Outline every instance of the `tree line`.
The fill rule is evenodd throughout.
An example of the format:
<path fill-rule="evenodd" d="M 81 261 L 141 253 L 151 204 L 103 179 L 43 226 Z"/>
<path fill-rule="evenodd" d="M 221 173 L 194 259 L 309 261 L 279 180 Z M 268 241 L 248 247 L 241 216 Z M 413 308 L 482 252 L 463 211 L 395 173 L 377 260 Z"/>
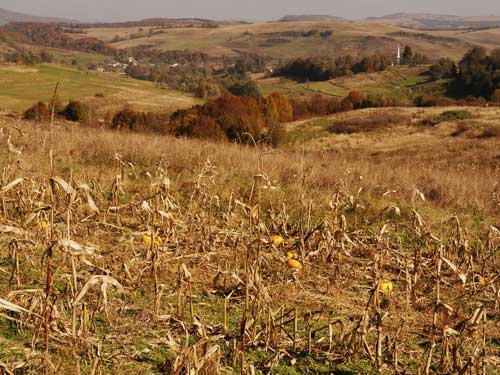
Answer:
<path fill-rule="evenodd" d="M 167 134 L 224 141 L 231 141 L 245 144 L 266 143 L 277 145 L 283 140 L 284 132 L 283 123 L 291 121 L 293 117 L 293 110 L 286 96 L 277 92 L 264 98 L 259 98 L 226 94 L 190 109 L 177 111 L 170 116 L 168 121 L 164 121 L 162 132 Z M 148 129 L 147 118 L 153 116 L 150 114 L 135 112 L 128 107 L 114 116 L 110 125 L 112 129 L 125 129 L 135 131 Z"/>
<path fill-rule="evenodd" d="M 360 58 L 356 58 L 351 55 L 342 56 L 335 58 L 327 56 L 317 57 L 300 58 L 292 60 L 279 68 L 274 72 L 273 76 L 282 76 L 301 81 L 324 81 L 339 77 L 362 73 L 367 73 L 380 71 L 384 71 L 387 67 L 396 64 L 395 56 L 391 56 L 379 54 L 374 54 Z M 414 53 L 410 45 L 408 45 L 404 48 L 400 64 L 413 66 L 415 65 L 426 64 L 430 61 L 426 56 L 420 53 Z"/>
<path fill-rule="evenodd" d="M 186 110 L 178 110 L 172 114 L 136 111 L 129 104 L 116 113 L 108 113 L 104 120 L 104 126 L 112 129 L 136 132 L 150 132 L 205 139 L 235 142 L 245 144 L 264 143 L 276 146 L 283 142 L 285 138 L 284 123 L 297 120 L 366 108 L 399 107 L 418 106 L 422 107 L 459 105 L 482 106 L 487 102 L 483 99 L 469 98 L 457 101 L 441 97 L 419 96 L 412 101 L 391 95 L 377 94 L 366 94 L 361 91 L 354 90 L 344 97 L 326 97 L 318 93 L 304 100 L 289 98 L 280 93 L 273 93 L 266 97 L 256 96 L 238 96 L 228 93 Z M 93 109 L 80 101 L 71 101 L 65 106 L 57 98 L 54 103 L 45 104 L 41 101 L 24 112 L 24 119 L 41 122 L 48 121 L 53 107 L 55 114 L 69 121 L 79 121 L 85 126 L 100 127 L 103 125 L 97 118 Z"/>
<path fill-rule="evenodd" d="M 380 55 L 373 55 L 357 60 L 351 55 L 334 58 L 326 56 L 320 57 L 299 58 L 291 61 L 276 70 L 273 75 L 276 76 L 282 76 L 301 81 L 323 81 L 332 79 L 338 77 L 364 72 L 380 71 L 385 70 L 386 66 L 392 63 L 391 57 Z"/>
<path fill-rule="evenodd" d="M 237 96 L 227 93 L 217 98 L 210 100 L 202 105 L 198 105 L 186 110 L 179 110 L 172 114 L 135 111 L 131 106 L 127 105 L 117 113 L 107 115 L 105 119 L 105 125 L 112 129 L 139 132 L 151 132 L 181 136 L 209 139 L 219 141 L 228 141 L 246 144 L 263 143 L 277 145 L 283 140 L 284 132 L 283 123 L 291 121 L 293 117 L 293 109 L 287 97 L 279 93 L 274 93 L 266 97 Z M 99 127 L 100 125 L 91 107 L 84 103 L 72 100 L 65 106 L 58 99 L 53 103 L 47 103 L 39 102 L 24 112 L 24 119 L 40 122 L 48 122 L 53 107 L 56 115 L 69 121 L 77 121 L 87 126 Z"/>
<path fill-rule="evenodd" d="M 479 98 L 481 97 L 487 100 L 500 101 L 500 48 L 494 49 L 488 54 L 487 50 L 482 47 L 474 47 L 465 54 L 458 64 L 448 58 L 443 58 L 437 63 L 430 67 L 428 74 L 435 80 L 446 79 L 450 79 L 448 86 L 448 92 L 451 97 L 462 98 L 469 96 Z"/>
<path fill-rule="evenodd" d="M 125 72 L 134 79 L 146 80 L 168 85 L 168 87 L 181 91 L 194 93 L 198 98 L 206 98 L 219 96 L 224 93 L 230 92 L 236 95 L 249 96 L 260 96 L 257 86 L 251 79 L 250 74 L 261 67 L 264 62 L 254 55 L 244 55 L 236 60 L 227 60 L 221 70 L 213 71 L 209 63 L 180 65 L 173 66 L 165 63 L 129 65 Z"/>

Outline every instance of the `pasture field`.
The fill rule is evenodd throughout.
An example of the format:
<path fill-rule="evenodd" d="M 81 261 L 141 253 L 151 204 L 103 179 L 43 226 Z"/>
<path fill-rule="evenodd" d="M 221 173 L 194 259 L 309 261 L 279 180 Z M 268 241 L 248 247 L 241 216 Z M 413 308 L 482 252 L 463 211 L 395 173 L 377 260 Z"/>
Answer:
<path fill-rule="evenodd" d="M 290 97 L 307 97 L 318 93 L 327 96 L 345 97 L 351 90 L 360 90 L 368 94 L 388 94 L 400 97 L 410 98 L 416 95 L 423 89 L 427 90 L 432 86 L 436 86 L 436 83 L 429 81 L 429 76 L 422 74 L 429 68 L 424 66 L 418 67 L 393 66 L 384 71 L 373 73 L 364 73 L 343 77 L 321 82 L 310 82 L 302 83 L 281 77 L 261 78 L 256 81 L 263 94 L 266 95 L 276 91 L 281 92 Z"/>
<path fill-rule="evenodd" d="M 99 73 L 90 71 L 74 69 L 53 64 L 45 64 L 31 67 L 10 65 L 0 65 L 0 80 L 3 84 L 0 88 L 0 109 L 4 111 L 16 111 L 21 112 L 40 100 L 47 102 L 51 100 L 56 83 L 60 83 L 59 98 L 64 101 L 72 99 L 77 100 L 93 100 L 100 111 L 105 111 L 115 109 L 128 102 L 140 108 L 151 110 L 164 110 L 190 107 L 197 102 L 192 95 L 156 87 L 152 82 L 140 81 L 121 75 L 113 73 Z M 103 94 L 104 98 L 95 98 L 95 94 Z"/>
<path fill-rule="evenodd" d="M 147 26 L 140 33 L 138 28 L 107 28 L 87 29 L 87 34 L 82 34 L 81 37 L 94 37 L 110 43 L 115 47 L 120 48 L 147 45 L 166 50 L 190 50 L 204 52 L 214 57 L 227 56 L 236 56 L 238 52 L 249 52 L 270 57 L 277 61 L 305 56 L 328 55 L 334 56 L 347 55 L 361 56 L 376 53 L 395 53 L 397 44 L 410 44 L 415 52 L 423 53 L 433 59 L 437 59 L 446 56 L 459 60 L 466 51 L 474 45 L 481 45 L 489 49 L 500 47 L 499 29 L 481 30 L 466 33 L 462 30 L 432 31 L 412 30 L 379 23 L 348 21 L 329 21 L 313 22 L 271 22 L 267 23 L 222 25 L 215 29 L 192 28 L 178 28 L 164 29 L 161 34 L 150 35 Z M 331 32 L 331 35 L 320 36 L 319 32 Z M 316 34 L 306 35 L 312 30 L 318 30 Z M 136 34 L 134 38 L 130 39 L 131 34 Z M 112 42 L 117 36 L 119 41 Z"/>
<path fill-rule="evenodd" d="M 91 129 L 68 123 L 36 124 L 0 117 L 0 281 L 0 371 L 18 374 L 333 374 L 455 373 L 500 374 L 500 225 L 499 110 L 495 108 L 400 108 L 356 111 L 287 125 L 291 144 L 275 150 L 152 135 Z"/>
<path fill-rule="evenodd" d="M 52 54 L 59 63 L 63 63 L 66 65 L 72 64 L 73 60 L 76 61 L 78 66 L 86 68 L 89 64 L 104 63 L 111 61 L 109 57 L 104 55 L 93 53 L 87 53 L 83 52 L 66 50 L 62 49 L 49 48 L 45 50 Z"/>

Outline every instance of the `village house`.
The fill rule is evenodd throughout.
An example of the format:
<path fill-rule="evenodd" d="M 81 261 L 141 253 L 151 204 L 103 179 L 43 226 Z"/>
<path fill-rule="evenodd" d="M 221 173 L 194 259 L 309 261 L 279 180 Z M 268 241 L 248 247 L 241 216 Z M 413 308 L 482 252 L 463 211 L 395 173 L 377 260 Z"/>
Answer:
<path fill-rule="evenodd" d="M 214 63 L 210 65 L 213 72 L 220 72 L 224 70 L 224 64 L 222 63 Z"/>

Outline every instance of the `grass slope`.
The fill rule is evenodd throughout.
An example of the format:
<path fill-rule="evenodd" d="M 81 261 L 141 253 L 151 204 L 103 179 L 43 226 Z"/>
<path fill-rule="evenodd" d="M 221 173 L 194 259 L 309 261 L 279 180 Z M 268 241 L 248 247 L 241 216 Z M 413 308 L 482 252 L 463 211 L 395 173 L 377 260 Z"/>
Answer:
<path fill-rule="evenodd" d="M 371 22 L 341 21 L 315 22 L 259 23 L 247 25 L 223 25 L 215 29 L 185 28 L 174 28 L 165 30 L 162 34 L 148 36 L 148 28 L 143 29 L 143 37 L 113 43 L 114 47 L 121 48 L 143 45 L 148 45 L 167 50 L 182 50 L 186 49 L 205 52 L 212 56 L 235 55 L 237 51 L 252 52 L 278 59 L 287 59 L 311 55 L 331 55 L 335 56 L 351 54 L 360 56 L 377 52 L 386 54 L 395 52 L 397 43 L 410 44 L 416 52 L 424 53 L 434 60 L 447 55 L 458 60 L 467 49 L 476 44 L 491 48 L 499 45 L 498 30 L 477 31 L 472 33 L 465 33 L 461 31 L 432 31 L 410 30 L 394 26 Z M 100 28 L 96 29 L 88 29 L 86 36 L 95 37 L 110 43 L 115 36 L 128 38 L 131 34 L 140 32 L 138 28 Z M 323 38 L 318 35 L 309 37 L 286 35 L 290 32 L 306 32 L 310 30 L 331 31 L 331 36 Z"/>
<path fill-rule="evenodd" d="M 389 94 L 397 96 L 401 96 L 409 98 L 417 94 L 421 89 L 430 90 L 429 85 L 434 84 L 429 82 L 429 77 L 421 74 L 428 69 L 425 67 L 416 67 L 394 66 L 382 72 L 370 73 L 365 73 L 333 79 L 329 81 L 319 82 L 312 82 L 302 83 L 279 77 L 258 79 L 257 82 L 264 95 L 274 91 L 278 91 L 292 97 L 310 96 L 317 93 L 329 96 L 336 96 L 341 97 L 346 96 L 351 90 L 360 90 L 368 94 Z"/>
<path fill-rule="evenodd" d="M 60 83 L 59 97 L 64 101 L 71 99 L 82 99 L 93 97 L 98 93 L 104 94 L 105 98 L 101 100 L 101 109 L 113 107 L 128 102 L 142 108 L 154 110 L 170 110 L 192 106 L 196 101 L 191 95 L 182 93 L 176 91 L 157 88 L 153 83 L 131 79 L 119 74 L 84 71 L 51 64 L 45 64 L 32 67 L 16 66 L 11 65 L 5 66 L 0 66 L 0 79 L 2 86 L 0 93 L 0 106 L 3 111 L 23 111 L 37 101 L 42 100 L 47 102 L 51 100 L 56 82 Z"/>

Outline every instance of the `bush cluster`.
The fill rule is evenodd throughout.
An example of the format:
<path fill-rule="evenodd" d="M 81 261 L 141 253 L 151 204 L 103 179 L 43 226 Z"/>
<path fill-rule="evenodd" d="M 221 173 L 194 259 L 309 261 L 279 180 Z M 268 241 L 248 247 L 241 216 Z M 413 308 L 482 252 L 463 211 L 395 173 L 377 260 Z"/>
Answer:
<path fill-rule="evenodd" d="M 25 111 L 23 117 L 24 119 L 39 122 L 48 122 L 51 116 L 52 108 L 54 108 L 54 114 L 69 121 L 86 123 L 87 122 L 95 120 L 95 113 L 89 106 L 79 101 L 71 100 L 69 102 L 65 107 L 58 98 L 56 98 L 54 104 L 52 101 L 48 104 L 40 101 Z"/>
<path fill-rule="evenodd" d="M 358 89 L 350 92 L 345 98 L 332 97 L 328 98 L 320 94 L 316 94 L 307 100 L 290 99 L 293 110 L 293 118 L 297 120 L 313 116 L 333 114 L 352 110 L 356 109 L 367 108 L 396 107 L 409 106 L 410 103 L 394 96 L 386 95 L 366 95 Z"/>
<path fill-rule="evenodd" d="M 348 55 L 334 59 L 330 57 L 319 57 L 301 58 L 291 61 L 275 71 L 274 76 L 281 76 L 302 81 L 323 81 L 343 76 L 364 72 L 372 72 L 385 70 L 387 66 L 392 64 L 394 60 L 391 56 L 377 55 L 373 55 L 357 60 L 352 55 Z"/>
<path fill-rule="evenodd" d="M 281 141 L 284 134 L 283 123 L 293 119 L 293 108 L 285 95 L 278 93 L 273 93 L 265 98 L 244 96 L 237 96 L 230 94 L 226 94 L 203 105 L 194 107 L 188 110 L 178 111 L 172 115 L 170 123 L 171 132 L 178 136 L 189 136 L 234 141 L 240 143 L 267 142 L 277 146 Z"/>

